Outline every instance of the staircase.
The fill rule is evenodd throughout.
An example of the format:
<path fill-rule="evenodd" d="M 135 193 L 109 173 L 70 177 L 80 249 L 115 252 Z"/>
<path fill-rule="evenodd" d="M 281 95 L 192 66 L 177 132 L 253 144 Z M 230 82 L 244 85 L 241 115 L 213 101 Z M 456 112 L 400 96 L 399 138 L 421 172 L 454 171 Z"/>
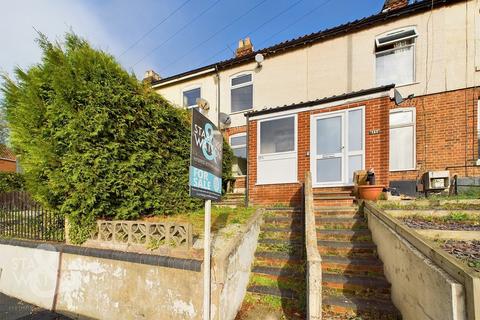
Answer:
<path fill-rule="evenodd" d="M 237 319 L 305 319 L 305 293 L 304 242 L 303 236 L 304 232 L 304 214 L 301 209 L 287 208 L 271 208 L 266 210 L 258 244 L 249 285 L 247 289 L 247 295 Z"/>
<path fill-rule="evenodd" d="M 359 315 L 363 320 L 370 319 L 401 319 L 401 315 L 391 302 L 390 295 L 390 285 L 384 277 L 382 263 L 376 255 L 376 247 L 372 240 L 366 220 L 359 212 L 350 191 L 346 190 L 314 192 L 314 200 L 317 230 L 318 249 L 322 257 L 323 307 L 323 319 L 348 319 Z"/>
<path fill-rule="evenodd" d="M 234 208 L 241 207 L 245 206 L 245 193 L 227 193 L 222 199 L 222 201 L 214 204 L 217 207 L 225 207 Z"/>

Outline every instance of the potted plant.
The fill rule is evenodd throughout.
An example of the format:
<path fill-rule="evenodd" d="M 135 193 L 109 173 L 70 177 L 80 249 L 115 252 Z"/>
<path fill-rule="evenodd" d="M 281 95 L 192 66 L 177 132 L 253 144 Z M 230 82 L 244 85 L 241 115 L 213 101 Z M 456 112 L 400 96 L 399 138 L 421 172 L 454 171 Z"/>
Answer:
<path fill-rule="evenodd" d="M 358 185 L 358 195 L 360 199 L 368 200 L 373 201 L 377 201 L 379 198 L 384 188 L 384 186 L 375 184 L 375 176 L 374 169 L 372 168 L 368 170 L 367 175 L 367 179 L 366 179 L 369 184 L 363 185 Z"/>

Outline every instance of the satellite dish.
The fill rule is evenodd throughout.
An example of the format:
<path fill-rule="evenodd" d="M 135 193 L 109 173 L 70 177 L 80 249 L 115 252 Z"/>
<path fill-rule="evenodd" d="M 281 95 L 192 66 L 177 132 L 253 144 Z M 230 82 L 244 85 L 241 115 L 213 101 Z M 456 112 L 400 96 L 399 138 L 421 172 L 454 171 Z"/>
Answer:
<path fill-rule="evenodd" d="M 400 93 L 397 89 L 394 89 L 394 99 L 395 103 L 397 106 L 401 104 L 402 102 L 403 104 L 404 99 Z"/>
<path fill-rule="evenodd" d="M 264 57 L 263 54 L 259 53 L 257 55 L 256 53 L 255 60 L 256 62 L 260 64 L 264 61 Z"/>
<path fill-rule="evenodd" d="M 229 115 L 225 113 L 221 112 L 219 116 L 220 125 L 224 127 L 228 127 L 231 123 L 231 119 Z"/>
<path fill-rule="evenodd" d="M 199 108 L 204 110 L 207 111 L 210 109 L 210 105 L 209 105 L 208 101 L 202 98 L 197 98 L 196 101 L 196 103 Z"/>
<path fill-rule="evenodd" d="M 264 61 L 264 57 L 263 54 L 259 53 L 255 55 L 255 60 L 257 63 L 257 67 L 261 67 L 262 62 Z"/>

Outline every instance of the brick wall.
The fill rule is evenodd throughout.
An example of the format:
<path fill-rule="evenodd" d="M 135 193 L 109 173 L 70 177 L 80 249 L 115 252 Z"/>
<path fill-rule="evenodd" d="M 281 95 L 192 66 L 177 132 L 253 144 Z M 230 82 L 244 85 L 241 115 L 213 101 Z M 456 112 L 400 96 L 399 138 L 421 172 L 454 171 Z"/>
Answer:
<path fill-rule="evenodd" d="M 16 172 L 16 161 L 15 161 L 0 159 L 0 172 Z"/>
<path fill-rule="evenodd" d="M 354 103 L 318 110 L 302 112 L 298 114 L 298 177 L 299 183 L 289 184 L 263 185 L 256 185 L 257 169 L 257 120 L 252 120 L 249 124 L 249 153 L 248 157 L 249 163 L 249 201 L 253 204 L 264 204 L 281 203 L 291 205 L 300 205 L 302 200 L 302 185 L 304 181 L 305 174 L 310 168 L 310 157 L 307 155 L 310 150 L 310 121 L 311 115 L 348 109 L 363 106 L 365 107 L 366 168 L 374 168 L 377 176 L 377 182 L 381 184 L 388 184 L 388 176 L 389 134 L 388 128 L 389 112 L 391 104 L 389 97 L 383 97 L 369 100 L 358 103 Z M 372 130 L 379 130 L 378 134 L 368 134 Z"/>
<path fill-rule="evenodd" d="M 452 176 L 456 174 L 460 176 L 480 176 L 480 167 L 476 166 L 476 162 L 479 157 L 478 152 L 477 127 L 477 103 L 480 92 L 476 89 L 465 89 L 418 97 L 404 102 L 400 107 L 414 107 L 416 111 L 416 170 L 390 173 L 390 180 L 415 180 L 421 177 L 425 171 L 438 170 L 450 170 Z M 391 108 L 398 108 L 393 104 Z"/>

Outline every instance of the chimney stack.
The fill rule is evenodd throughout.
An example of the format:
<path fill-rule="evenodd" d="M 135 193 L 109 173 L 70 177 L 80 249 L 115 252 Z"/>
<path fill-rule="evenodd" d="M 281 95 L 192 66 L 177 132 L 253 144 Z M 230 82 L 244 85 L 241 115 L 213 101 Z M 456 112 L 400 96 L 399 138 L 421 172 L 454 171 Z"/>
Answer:
<path fill-rule="evenodd" d="M 239 42 L 238 47 L 236 51 L 236 58 L 242 57 L 252 53 L 254 52 L 254 49 L 250 39 L 250 37 L 247 37 L 244 39 L 239 40 Z"/>
<path fill-rule="evenodd" d="M 151 83 L 155 81 L 161 80 L 161 76 L 153 70 L 147 70 L 144 75 L 143 82 L 146 83 Z"/>
<path fill-rule="evenodd" d="M 383 7 L 382 12 L 385 12 L 394 10 L 402 8 L 408 6 L 409 2 L 408 0 L 386 0 Z"/>

